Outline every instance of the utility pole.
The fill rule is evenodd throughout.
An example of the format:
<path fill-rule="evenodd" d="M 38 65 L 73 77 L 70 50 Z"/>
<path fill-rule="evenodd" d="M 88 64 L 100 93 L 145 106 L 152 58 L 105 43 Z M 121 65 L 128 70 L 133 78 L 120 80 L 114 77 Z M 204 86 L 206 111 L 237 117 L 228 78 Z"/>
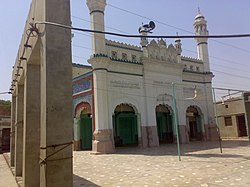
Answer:
<path fill-rule="evenodd" d="M 218 122 L 217 109 L 216 101 L 215 96 L 215 88 L 211 88 L 213 89 L 213 97 L 215 104 L 215 108 L 214 106 L 215 110 L 215 117 L 217 129 L 218 134 L 219 138 L 219 141 L 220 151 L 222 154 L 222 147 L 221 140 L 220 131 L 218 126 Z"/>
<path fill-rule="evenodd" d="M 178 126 L 179 128 L 178 119 L 176 105 L 175 93 L 175 89 L 174 87 L 175 85 L 173 81 L 172 84 L 172 92 L 173 104 L 174 116 L 174 120 L 176 132 L 177 145 L 178 157 L 180 162 L 181 160 L 180 154 L 180 150 L 179 135 L 179 131 Z"/>
<path fill-rule="evenodd" d="M 246 128 L 247 134 L 249 141 L 250 141 L 249 127 L 248 118 L 248 113 L 246 107 L 246 102 L 250 102 L 248 101 L 246 101 L 245 94 L 245 92 L 242 92 L 242 98 L 244 111 L 245 121 Z"/>

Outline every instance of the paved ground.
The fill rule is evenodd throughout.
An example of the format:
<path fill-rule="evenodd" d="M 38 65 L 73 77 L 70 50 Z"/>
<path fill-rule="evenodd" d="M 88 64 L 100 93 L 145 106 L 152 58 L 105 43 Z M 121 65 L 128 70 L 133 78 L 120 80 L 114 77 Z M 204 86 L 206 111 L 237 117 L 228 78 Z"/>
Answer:
<path fill-rule="evenodd" d="M 172 187 L 170 186 L 211 187 L 215 186 L 222 187 L 235 186 L 250 187 L 250 148 L 248 140 L 225 140 L 223 143 L 223 154 L 220 154 L 217 142 L 196 142 L 189 144 L 181 145 L 182 161 L 178 161 L 176 154 L 176 145 L 166 145 L 156 148 L 138 149 L 140 148 L 119 148 L 115 154 L 103 155 L 91 155 L 89 151 L 82 151 L 74 152 L 74 187 L 91 186 L 95 187 L 100 186 L 114 187 L 133 186 L 138 187 L 155 186 Z M 0 186 L 16 187 L 15 181 L 2 155 L 0 155 Z"/>
<path fill-rule="evenodd" d="M 225 140 L 223 143 L 223 154 L 220 154 L 217 142 L 196 142 L 181 146 L 182 153 L 181 157 L 182 161 L 178 161 L 176 154 L 176 145 L 165 145 L 158 148 L 149 148 L 145 149 L 131 148 L 121 148 L 117 150 L 116 154 L 104 155 L 92 155 L 87 151 L 74 152 L 74 186 L 116 186 L 136 186 L 134 187 L 147 186 L 189 186 L 196 187 L 217 186 L 222 187 L 235 186 L 250 187 L 250 147 L 247 140 Z"/>
<path fill-rule="evenodd" d="M 17 184 L 12 174 L 10 169 L 9 168 L 9 167 L 6 162 L 2 154 L 0 154 L 0 187 L 17 187 Z"/>

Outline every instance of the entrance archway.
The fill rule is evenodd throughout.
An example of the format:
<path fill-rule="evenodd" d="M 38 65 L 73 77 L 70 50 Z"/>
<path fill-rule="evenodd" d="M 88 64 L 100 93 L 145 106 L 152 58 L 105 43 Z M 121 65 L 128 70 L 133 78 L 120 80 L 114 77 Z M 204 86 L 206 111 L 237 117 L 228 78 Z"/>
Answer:
<path fill-rule="evenodd" d="M 92 121 L 91 108 L 89 103 L 85 103 L 85 101 L 82 106 L 82 108 L 80 116 L 80 130 L 81 148 L 83 150 L 88 150 L 92 149 Z"/>
<path fill-rule="evenodd" d="M 162 144 L 169 143 L 173 143 L 173 130 L 172 119 L 171 108 L 165 105 L 161 105 L 161 104 L 155 107 L 157 108 L 155 109 L 156 113 L 157 131 L 158 131 L 159 143 Z"/>
<path fill-rule="evenodd" d="M 117 147 L 124 146 L 138 146 L 138 136 L 137 117 L 135 111 L 132 106 L 131 106 L 127 104 L 119 104 L 115 109 L 113 119 L 113 130 L 115 146 Z"/>
<path fill-rule="evenodd" d="M 189 106 L 187 109 L 186 115 L 189 132 L 189 140 L 192 141 L 201 141 L 203 137 L 202 129 L 201 116 L 201 111 L 199 107 L 195 106 Z"/>

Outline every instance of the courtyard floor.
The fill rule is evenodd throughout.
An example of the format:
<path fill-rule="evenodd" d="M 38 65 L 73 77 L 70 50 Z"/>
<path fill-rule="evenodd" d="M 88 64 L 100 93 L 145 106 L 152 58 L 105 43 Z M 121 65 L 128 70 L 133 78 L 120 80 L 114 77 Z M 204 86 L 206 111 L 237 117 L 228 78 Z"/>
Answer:
<path fill-rule="evenodd" d="M 181 161 L 178 160 L 176 144 L 165 145 L 155 148 L 118 148 L 115 154 L 101 155 L 91 155 L 89 151 L 80 151 L 74 152 L 74 187 L 89 186 L 112 186 L 116 187 L 129 186 L 141 187 L 152 186 L 188 186 L 192 187 L 221 186 L 219 187 L 238 186 L 246 187 L 250 186 L 250 148 L 248 140 L 243 139 L 239 140 L 222 140 L 223 153 L 221 155 L 218 142 L 193 142 L 189 144 L 181 144 Z"/>
<path fill-rule="evenodd" d="M 218 142 L 193 142 L 189 144 L 181 144 L 181 161 L 178 160 L 176 144 L 165 145 L 155 148 L 118 148 L 115 154 L 99 155 L 92 155 L 90 151 L 80 151 L 74 152 L 74 187 L 91 186 L 95 187 L 102 186 L 113 187 L 134 186 L 136 187 L 157 186 L 169 187 L 173 186 L 208 187 L 217 186 L 221 187 L 236 186 L 246 187 L 250 186 L 250 146 L 248 140 L 243 139 L 239 140 L 222 140 L 223 153 L 221 155 Z M 0 155 L 0 186 L 16 186 L 14 178 L 10 171 L 2 155 Z M 8 161 L 9 154 L 4 154 Z"/>

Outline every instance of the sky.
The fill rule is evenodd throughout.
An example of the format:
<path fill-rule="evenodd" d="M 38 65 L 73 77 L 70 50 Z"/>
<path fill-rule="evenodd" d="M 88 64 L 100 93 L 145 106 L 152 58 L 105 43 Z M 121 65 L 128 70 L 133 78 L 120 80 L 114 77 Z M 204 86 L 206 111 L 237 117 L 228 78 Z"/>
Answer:
<path fill-rule="evenodd" d="M 194 31 L 193 25 L 194 19 L 198 12 L 198 7 L 207 20 L 208 29 L 210 35 L 219 34 L 243 34 L 250 33 L 250 0 L 244 0 L 239 1 L 229 0 L 173 0 L 107 0 L 107 5 L 105 11 L 105 21 L 106 31 L 130 34 L 138 34 L 138 28 L 143 24 L 147 23 L 152 20 L 156 23 L 156 27 L 153 32 L 154 35 L 176 35 L 177 31 L 179 35 L 192 35 Z M 233 39 L 209 39 L 208 44 L 209 50 L 210 66 L 211 70 L 215 76 L 213 79 L 213 87 L 227 88 L 245 90 L 250 90 L 250 38 L 235 38 Z M 31 1 L 32 0 L 2 0 L 0 3 L 0 22 L 1 26 L 0 41 L 0 93 L 9 91 L 11 81 L 12 67 L 14 65 L 21 38 L 24 31 L 24 27 Z M 91 41 L 90 34 L 75 32 L 72 42 L 72 58 L 74 63 L 87 64 L 87 60 L 91 54 Z M 90 20 L 89 11 L 84 0 L 71 0 L 71 18 L 73 27 L 90 28 Z M 194 39 L 182 39 L 182 55 L 197 58 L 196 43 Z M 135 45 L 140 45 L 140 40 L 106 36 L 107 39 L 114 40 Z M 220 99 L 222 95 L 226 95 L 228 92 L 216 90 L 216 99 Z M 11 99 L 11 95 L 5 94 L 0 94 L 0 99 L 6 100 Z M 166 44 L 174 43 L 174 41 L 169 39 Z"/>

